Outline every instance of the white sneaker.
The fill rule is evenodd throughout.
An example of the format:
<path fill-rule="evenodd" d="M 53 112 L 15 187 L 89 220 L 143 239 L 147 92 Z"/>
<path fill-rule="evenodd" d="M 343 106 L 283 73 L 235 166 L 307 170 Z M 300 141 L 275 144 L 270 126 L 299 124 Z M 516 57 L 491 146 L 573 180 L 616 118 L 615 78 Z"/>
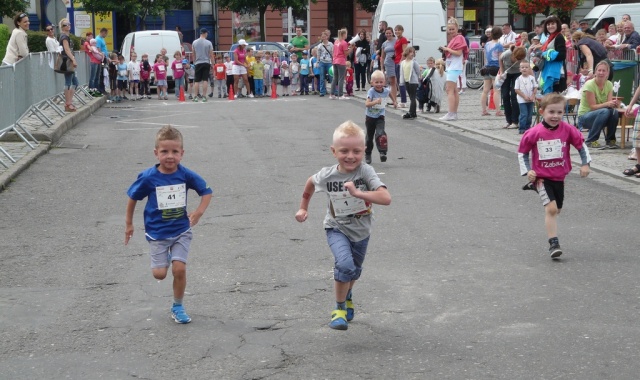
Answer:
<path fill-rule="evenodd" d="M 333 100 L 338 98 L 334 95 L 330 95 L 329 99 Z"/>
<path fill-rule="evenodd" d="M 448 113 L 443 116 L 439 118 L 439 120 L 448 121 L 457 120 L 457 115 L 454 113 Z"/>
<path fill-rule="evenodd" d="M 343 96 L 345 95 L 342 96 L 338 99 L 343 100 L 347 100 L 351 99 L 347 96 Z"/>
<path fill-rule="evenodd" d="M 254 98 L 254 95 L 253 94 L 249 94 L 248 97 L 250 98 Z"/>

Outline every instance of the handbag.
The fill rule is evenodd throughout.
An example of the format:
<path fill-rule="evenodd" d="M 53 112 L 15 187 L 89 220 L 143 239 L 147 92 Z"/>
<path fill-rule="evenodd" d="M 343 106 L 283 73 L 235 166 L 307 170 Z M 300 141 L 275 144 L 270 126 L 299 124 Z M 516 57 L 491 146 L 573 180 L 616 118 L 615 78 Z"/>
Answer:
<path fill-rule="evenodd" d="M 70 59 L 62 54 L 58 54 L 57 58 L 54 65 L 54 71 L 58 73 L 72 73 L 76 70 L 73 64 Z"/>
<path fill-rule="evenodd" d="M 496 89 L 500 89 L 506 78 L 506 73 L 502 73 L 504 74 L 497 75 L 494 84 L 494 88 Z"/>

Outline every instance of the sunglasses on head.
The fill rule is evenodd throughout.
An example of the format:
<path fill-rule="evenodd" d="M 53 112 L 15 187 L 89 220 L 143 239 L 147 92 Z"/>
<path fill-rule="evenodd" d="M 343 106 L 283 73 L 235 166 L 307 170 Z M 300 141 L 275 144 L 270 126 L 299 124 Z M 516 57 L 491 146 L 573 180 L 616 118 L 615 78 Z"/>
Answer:
<path fill-rule="evenodd" d="M 22 13 L 18 16 L 20 19 L 28 16 L 26 13 Z"/>

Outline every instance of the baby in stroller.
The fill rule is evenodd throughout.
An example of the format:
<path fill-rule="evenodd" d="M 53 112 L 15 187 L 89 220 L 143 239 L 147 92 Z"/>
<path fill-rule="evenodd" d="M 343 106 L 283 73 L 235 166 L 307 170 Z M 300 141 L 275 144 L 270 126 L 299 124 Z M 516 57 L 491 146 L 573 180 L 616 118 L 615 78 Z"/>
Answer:
<path fill-rule="evenodd" d="M 444 95 L 444 88 L 446 80 L 445 73 L 445 62 L 441 59 L 436 60 L 432 57 L 427 58 L 427 67 L 422 74 L 422 79 L 417 92 L 417 97 L 421 113 L 430 112 L 432 108 L 434 113 L 439 113 L 442 99 Z M 425 112 L 424 108 L 425 103 L 427 107 Z"/>

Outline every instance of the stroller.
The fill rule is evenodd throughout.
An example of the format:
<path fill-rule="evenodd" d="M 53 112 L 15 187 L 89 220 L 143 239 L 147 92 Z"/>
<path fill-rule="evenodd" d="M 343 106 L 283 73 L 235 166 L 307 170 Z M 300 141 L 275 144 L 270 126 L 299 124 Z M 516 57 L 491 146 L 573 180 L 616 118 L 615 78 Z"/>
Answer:
<path fill-rule="evenodd" d="M 427 107 L 426 112 L 430 112 L 433 106 L 435 114 L 440 112 L 440 106 L 434 101 L 433 96 L 433 85 L 431 79 L 436 69 L 432 68 L 426 76 L 424 76 L 418 88 L 417 95 L 417 99 L 419 103 L 419 109 L 424 113 L 424 106 L 426 103 Z"/>

